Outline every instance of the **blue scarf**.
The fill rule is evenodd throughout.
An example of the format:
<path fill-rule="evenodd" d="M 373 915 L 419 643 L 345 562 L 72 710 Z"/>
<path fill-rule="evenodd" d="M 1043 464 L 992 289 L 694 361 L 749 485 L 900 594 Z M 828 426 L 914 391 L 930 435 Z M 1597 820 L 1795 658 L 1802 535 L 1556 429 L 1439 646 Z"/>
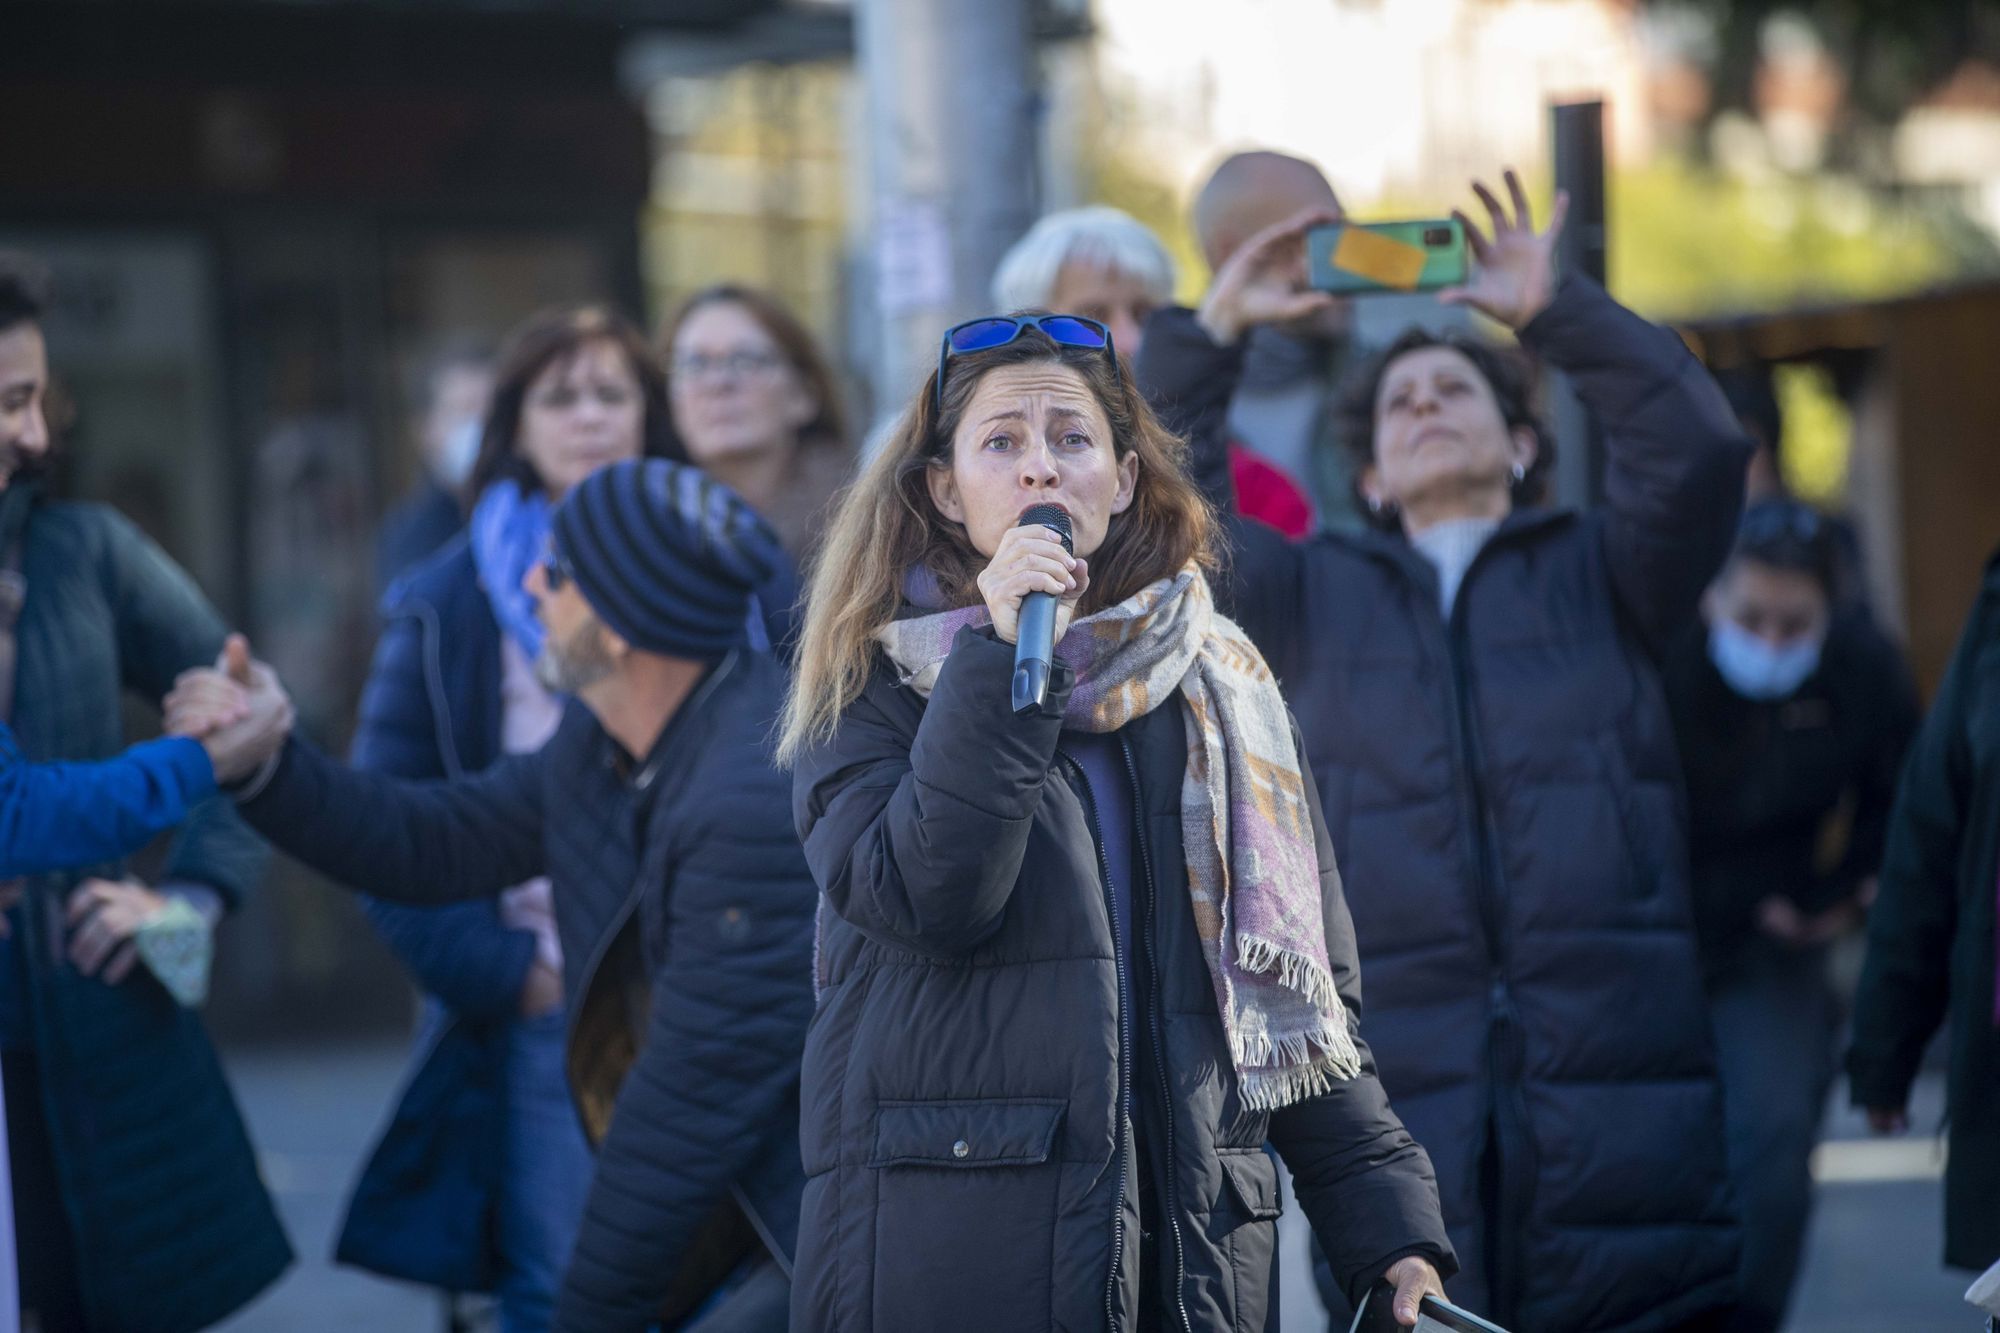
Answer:
<path fill-rule="evenodd" d="M 542 493 L 527 494 L 513 481 L 500 481 L 485 489 L 476 504 L 469 522 L 470 546 L 484 591 L 499 625 L 521 648 L 531 663 L 539 658 L 546 632 L 535 614 L 536 600 L 520 585 L 530 566 L 546 553 L 551 527 L 551 507 Z"/>

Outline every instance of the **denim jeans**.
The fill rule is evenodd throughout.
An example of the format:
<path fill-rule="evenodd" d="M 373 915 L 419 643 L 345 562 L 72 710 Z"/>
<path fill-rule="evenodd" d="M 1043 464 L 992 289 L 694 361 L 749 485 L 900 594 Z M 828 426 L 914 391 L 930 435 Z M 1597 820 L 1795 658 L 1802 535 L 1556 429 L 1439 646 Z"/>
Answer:
<path fill-rule="evenodd" d="M 1839 1006 L 1827 978 L 1825 950 L 1792 951 L 1756 940 L 1724 975 L 1710 982 L 1709 999 L 1724 1098 L 1730 1169 L 1743 1224 L 1742 1288 L 1731 1329 L 1736 1333 L 1766 1333 L 1782 1326 L 1800 1264 L 1813 1196 L 1810 1163 L 1836 1064 Z"/>
<path fill-rule="evenodd" d="M 564 1054 L 566 1016 L 561 1011 L 515 1023 L 509 1033 L 506 1080 L 506 1129 L 498 1238 L 503 1270 L 498 1290 L 500 1333 L 545 1333 L 551 1323 L 554 1301 L 575 1244 L 594 1167 L 594 1157 L 583 1132 L 568 1088 Z"/>

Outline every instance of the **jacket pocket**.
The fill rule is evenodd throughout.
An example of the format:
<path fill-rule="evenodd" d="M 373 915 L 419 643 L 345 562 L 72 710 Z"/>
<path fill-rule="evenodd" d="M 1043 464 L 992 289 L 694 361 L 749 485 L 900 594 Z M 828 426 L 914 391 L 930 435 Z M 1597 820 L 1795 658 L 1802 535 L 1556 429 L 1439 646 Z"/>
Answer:
<path fill-rule="evenodd" d="M 915 1165 L 967 1169 L 1007 1165 L 1035 1165 L 1047 1160 L 1066 1102 L 1059 1099 L 984 1099 L 924 1102 L 884 1102 L 879 1105 L 872 1167 Z"/>
<path fill-rule="evenodd" d="M 880 1104 L 869 1166 L 875 1173 L 876 1202 L 872 1328 L 881 1331 L 965 1326 L 1032 1330 L 1050 1326 L 1060 1163 L 1052 1160 L 1054 1141 L 1068 1103 L 1060 1099 L 980 1099 Z"/>
<path fill-rule="evenodd" d="M 1270 1220 L 1281 1216 L 1282 1206 L 1275 1163 L 1262 1148 L 1242 1151 L 1221 1151 L 1216 1154 L 1225 1180 L 1225 1207 L 1231 1202 L 1242 1215 L 1253 1220 Z"/>

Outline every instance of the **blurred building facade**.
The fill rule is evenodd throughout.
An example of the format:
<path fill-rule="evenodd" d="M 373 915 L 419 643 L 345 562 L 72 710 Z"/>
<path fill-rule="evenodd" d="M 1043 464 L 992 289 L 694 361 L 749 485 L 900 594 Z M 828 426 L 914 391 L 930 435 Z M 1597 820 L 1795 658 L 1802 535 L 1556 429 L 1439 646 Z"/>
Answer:
<path fill-rule="evenodd" d="M 434 0 L 425 4 L 24 0 L 8 7 L 8 40 L 0 45 L 0 122 L 8 126 L 0 243 L 37 252 L 57 270 L 59 301 L 48 328 L 54 360 L 79 409 L 64 451 L 67 490 L 123 508 L 182 562 L 291 683 L 311 734 L 342 745 L 374 639 L 370 546 L 375 519 L 412 479 L 406 388 L 413 366 L 451 338 L 497 335 L 536 307 L 603 300 L 643 316 L 641 220 L 651 194 L 655 150 L 643 104 L 622 82 L 622 61 L 635 34 L 685 32 L 710 38 L 752 25 L 774 7 L 760 0 L 581 0 L 522 3 Z M 285 866 L 223 938 L 212 1017 L 225 1032 L 324 1019 L 330 1026 L 395 1020 L 407 1011 L 407 994 L 347 900 Z"/>

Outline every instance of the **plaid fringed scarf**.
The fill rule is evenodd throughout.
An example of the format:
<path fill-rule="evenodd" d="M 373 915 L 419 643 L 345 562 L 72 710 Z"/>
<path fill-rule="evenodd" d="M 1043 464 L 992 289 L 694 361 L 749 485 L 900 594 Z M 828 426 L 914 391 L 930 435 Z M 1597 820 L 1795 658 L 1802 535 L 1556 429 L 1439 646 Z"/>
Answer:
<path fill-rule="evenodd" d="M 1315 1095 L 1359 1072 L 1359 1058 L 1330 968 L 1313 823 L 1289 719 L 1277 682 L 1257 649 L 1236 625 L 1215 611 L 1207 580 L 1192 564 L 1119 604 L 1073 623 L 1055 652 L 1076 673 L 1064 720 L 1068 728 L 1093 733 L 1112 733 L 1177 694 L 1187 721 L 1188 754 L 1182 787 L 1183 842 L 1194 917 L 1247 1106 L 1270 1111 Z M 959 628 L 989 622 L 986 608 L 978 606 L 896 621 L 878 636 L 905 683 L 928 698 Z"/>

